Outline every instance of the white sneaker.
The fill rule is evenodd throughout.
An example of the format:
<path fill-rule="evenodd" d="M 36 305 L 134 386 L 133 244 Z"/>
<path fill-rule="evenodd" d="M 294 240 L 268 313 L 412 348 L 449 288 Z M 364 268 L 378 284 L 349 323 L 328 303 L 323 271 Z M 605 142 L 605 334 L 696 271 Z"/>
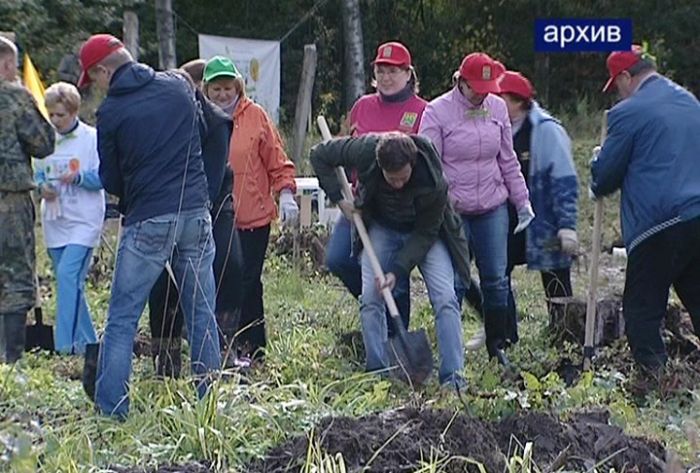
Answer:
<path fill-rule="evenodd" d="M 485 329 L 482 325 L 477 331 L 465 344 L 466 350 L 470 351 L 474 351 L 478 350 L 484 346 L 486 338 Z"/>

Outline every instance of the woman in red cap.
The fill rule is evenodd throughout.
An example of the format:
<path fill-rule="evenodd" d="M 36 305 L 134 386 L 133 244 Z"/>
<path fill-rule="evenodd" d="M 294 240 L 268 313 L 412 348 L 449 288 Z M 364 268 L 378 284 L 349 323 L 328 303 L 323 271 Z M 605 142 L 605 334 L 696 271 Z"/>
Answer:
<path fill-rule="evenodd" d="M 416 133 L 427 101 L 418 96 L 418 82 L 409 51 L 404 45 L 398 42 L 387 42 L 379 46 L 374 63 L 374 78 L 371 85 L 376 88 L 376 92 L 362 96 L 355 103 L 350 113 L 350 129 L 352 134 L 357 136 L 375 132 L 401 131 L 407 133 Z M 361 268 L 356 254 L 353 253 L 351 231 L 351 224 L 342 214 L 336 223 L 326 250 L 326 264 L 330 272 L 339 277 L 350 292 L 357 298 L 362 293 Z M 410 309 L 409 279 L 405 279 L 397 282 L 394 292 L 404 325 L 408 328 Z M 388 323 L 390 333 L 393 325 Z"/>
<path fill-rule="evenodd" d="M 534 100 L 534 90 L 529 80 L 518 72 L 508 71 L 499 78 L 500 96 L 505 100 L 513 132 L 513 144 L 530 193 L 530 197 L 536 217 L 524 232 L 510 235 L 508 243 L 508 264 L 507 271 L 509 286 L 511 273 L 515 265 L 527 264 L 528 269 L 540 271 L 546 298 L 572 296 L 570 273 L 572 257 L 579 248 L 576 234 L 578 183 L 572 156 L 570 140 L 563 126 Z M 509 321 L 512 332 L 517 333 L 517 322 L 515 301 L 511 290 L 509 294 Z M 514 207 L 510 206 L 510 228 L 514 229 L 517 224 L 517 215 Z"/>
<path fill-rule="evenodd" d="M 512 341 L 507 324 L 509 287 L 506 275 L 508 230 L 508 200 L 517 210 L 518 224 L 513 232 L 518 233 L 525 229 L 534 216 L 529 200 L 528 191 L 513 148 L 510 123 L 505 102 L 495 94 L 499 93 L 498 79 L 505 69 L 502 64 L 483 53 L 473 53 L 465 56 L 456 74 L 455 86 L 451 90 L 434 100 L 427 106 L 419 132 L 431 139 L 441 156 L 448 183 L 451 201 L 462 217 L 465 232 L 475 257 L 481 283 L 487 347 L 490 357 L 497 357 L 502 364 L 509 364 L 502 350 Z M 457 277 L 457 297 L 464 295 L 464 288 Z"/>

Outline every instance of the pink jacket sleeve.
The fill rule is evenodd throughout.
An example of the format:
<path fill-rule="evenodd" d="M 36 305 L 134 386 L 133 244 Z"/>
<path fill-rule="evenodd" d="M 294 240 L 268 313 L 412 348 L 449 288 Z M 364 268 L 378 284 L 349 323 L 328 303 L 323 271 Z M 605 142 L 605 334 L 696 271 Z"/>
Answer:
<path fill-rule="evenodd" d="M 500 150 L 497 161 L 509 195 L 509 200 L 518 211 L 529 202 L 529 193 L 515 152 L 513 147 L 512 130 L 504 102 L 501 107 L 494 107 L 498 112 L 497 118 L 503 125 L 502 129 Z"/>
<path fill-rule="evenodd" d="M 437 111 L 432 102 L 425 107 L 420 121 L 420 125 L 418 130 L 418 134 L 429 138 L 437 150 L 438 155 L 442 157 L 443 149 L 442 130 L 442 126 L 439 120 Z"/>

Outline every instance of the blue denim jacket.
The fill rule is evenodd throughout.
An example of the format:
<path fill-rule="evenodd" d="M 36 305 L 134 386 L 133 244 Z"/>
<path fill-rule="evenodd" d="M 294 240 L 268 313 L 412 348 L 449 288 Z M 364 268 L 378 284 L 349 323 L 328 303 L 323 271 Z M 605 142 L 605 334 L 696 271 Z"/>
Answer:
<path fill-rule="evenodd" d="M 621 215 L 622 233 L 626 248 L 630 252 L 644 239 L 676 223 L 700 216 L 700 104 L 697 98 L 677 84 L 660 75 L 654 75 L 646 80 L 633 95 L 615 105 L 608 114 L 608 134 L 602 149 L 591 167 L 593 193 L 598 196 L 604 196 L 621 189 Z"/>
<path fill-rule="evenodd" d="M 570 267 L 572 258 L 559 250 L 557 232 L 563 228 L 576 230 L 578 189 L 577 177 L 573 161 L 570 140 L 565 130 L 556 119 L 534 102 L 528 117 L 532 124 L 528 186 L 530 191 L 530 200 L 536 217 L 526 230 L 526 256 L 529 269 L 540 270 L 562 269 Z"/>

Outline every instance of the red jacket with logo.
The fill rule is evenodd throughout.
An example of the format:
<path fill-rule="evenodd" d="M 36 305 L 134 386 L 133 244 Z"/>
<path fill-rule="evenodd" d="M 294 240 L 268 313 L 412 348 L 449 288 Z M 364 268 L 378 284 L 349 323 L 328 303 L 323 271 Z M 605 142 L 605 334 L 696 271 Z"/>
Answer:
<path fill-rule="evenodd" d="M 351 126 L 355 131 L 354 135 L 359 136 L 371 133 L 398 131 L 411 134 L 417 134 L 419 126 L 427 101 L 415 95 L 404 101 L 398 102 L 388 102 L 383 100 L 378 92 L 362 96 L 355 103 L 350 113 L 350 120 Z"/>

